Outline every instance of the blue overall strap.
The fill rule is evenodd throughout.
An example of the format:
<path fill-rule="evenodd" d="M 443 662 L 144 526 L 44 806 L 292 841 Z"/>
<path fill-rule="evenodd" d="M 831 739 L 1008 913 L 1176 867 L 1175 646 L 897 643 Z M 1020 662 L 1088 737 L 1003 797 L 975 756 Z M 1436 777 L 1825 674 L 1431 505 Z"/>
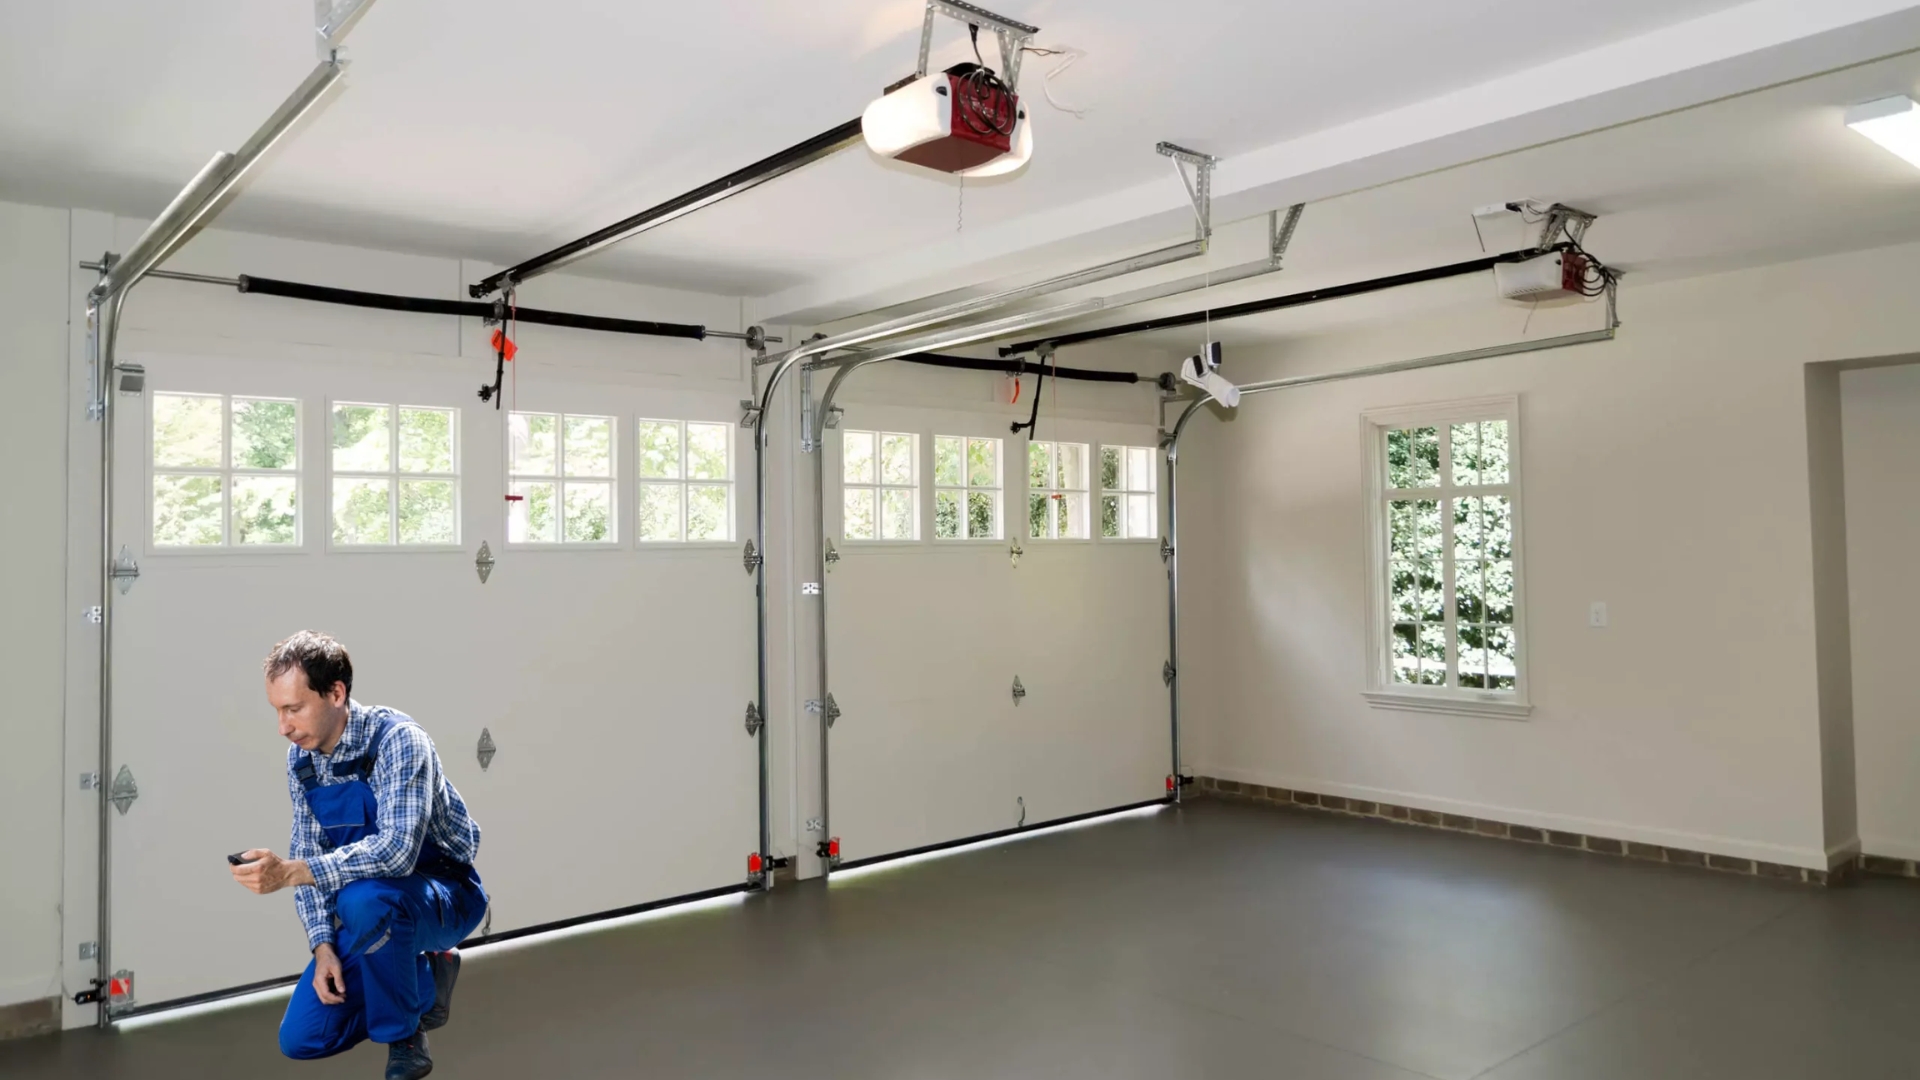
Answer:
<path fill-rule="evenodd" d="M 303 751 L 297 759 L 294 772 L 296 778 L 304 790 L 310 792 L 318 785 L 317 775 L 309 753 Z"/>

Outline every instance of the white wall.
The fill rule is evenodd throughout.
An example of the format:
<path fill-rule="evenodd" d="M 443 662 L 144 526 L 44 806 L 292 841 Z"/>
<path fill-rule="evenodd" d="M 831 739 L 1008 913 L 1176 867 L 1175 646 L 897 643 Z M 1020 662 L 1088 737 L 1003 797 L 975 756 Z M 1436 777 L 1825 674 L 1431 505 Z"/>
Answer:
<path fill-rule="evenodd" d="M 0 509 L 0 679 L 4 680 L 4 704 L 0 706 L 0 868 L 0 1006 L 58 994 L 62 862 L 62 649 L 74 621 L 66 618 L 62 567 L 65 557 L 65 503 L 67 284 L 62 265 L 68 257 L 66 212 L 0 203 L 0 400 L 9 403 L 9 420 L 0 426 L 0 460 L 8 463 L 7 495 Z"/>
<path fill-rule="evenodd" d="M 1850 574 L 1854 736 L 1857 762 L 1859 829 L 1866 853 L 1909 859 L 1920 858 L 1920 696 L 1913 673 L 1920 591 L 1920 411 L 1920 364 L 1846 372 L 1841 378 L 1846 467 L 1846 516 Z"/>
<path fill-rule="evenodd" d="M 1670 283 L 1624 287 L 1619 341 L 1249 398 L 1231 422 L 1198 419 L 1183 446 L 1183 598 L 1185 711 L 1196 730 L 1188 762 L 1200 773 L 1807 866 L 1822 866 L 1851 842 L 1847 807 L 1825 805 L 1805 364 L 1910 353 L 1920 346 L 1920 320 L 1905 287 L 1920 266 L 1920 247 L 1904 246 Z M 1499 394 L 1521 395 L 1532 718 L 1519 722 L 1377 710 L 1362 701 L 1367 632 L 1359 415 L 1368 408 Z M 1521 312 L 1492 300 L 1470 313 L 1310 339 L 1257 358 L 1236 354 L 1236 378 L 1335 370 L 1512 339 Z M 1597 324 L 1598 311 L 1539 311 L 1531 332 L 1540 337 Z M 1853 595 L 1892 586 L 1886 561 L 1854 568 Z M 1611 628 L 1588 629 L 1588 605 L 1609 602 Z"/>

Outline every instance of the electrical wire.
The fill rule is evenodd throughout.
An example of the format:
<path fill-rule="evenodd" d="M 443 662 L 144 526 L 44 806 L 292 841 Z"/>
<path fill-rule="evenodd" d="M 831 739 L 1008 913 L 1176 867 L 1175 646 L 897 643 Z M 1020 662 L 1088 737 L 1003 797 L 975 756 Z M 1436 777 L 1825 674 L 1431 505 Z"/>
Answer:
<path fill-rule="evenodd" d="M 1055 110 L 1071 115 L 1076 119 L 1083 119 L 1088 112 L 1093 110 L 1089 107 L 1077 107 L 1065 104 L 1054 96 L 1052 82 L 1087 55 L 1084 50 L 1065 45 L 1056 47 L 1024 46 L 1021 52 L 1041 57 L 1066 56 L 1065 60 L 1045 73 L 1042 84 L 1043 96 Z"/>

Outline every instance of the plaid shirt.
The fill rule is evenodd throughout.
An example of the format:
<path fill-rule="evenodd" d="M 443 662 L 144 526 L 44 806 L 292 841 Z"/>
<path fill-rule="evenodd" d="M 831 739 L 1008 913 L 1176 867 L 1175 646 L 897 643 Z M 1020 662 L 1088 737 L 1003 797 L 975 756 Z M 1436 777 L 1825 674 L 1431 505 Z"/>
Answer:
<path fill-rule="evenodd" d="M 430 737 L 407 716 L 385 707 L 366 707 L 352 701 L 345 731 L 331 754 L 310 754 L 319 785 L 339 783 L 356 778 L 333 776 L 334 762 L 352 763 L 363 756 L 376 722 L 390 715 L 397 723 L 384 738 L 373 773 L 367 779 L 377 801 L 377 833 L 327 852 L 323 832 L 312 813 L 294 770 L 303 750 L 290 745 L 286 767 L 293 811 L 289 857 L 306 862 L 317 884 L 295 887 L 295 904 L 312 949 L 335 940 L 334 898 L 340 889 L 354 880 L 401 877 L 411 874 L 427 836 L 452 858 L 470 864 L 477 855 L 481 832 L 454 786 L 446 778 Z"/>

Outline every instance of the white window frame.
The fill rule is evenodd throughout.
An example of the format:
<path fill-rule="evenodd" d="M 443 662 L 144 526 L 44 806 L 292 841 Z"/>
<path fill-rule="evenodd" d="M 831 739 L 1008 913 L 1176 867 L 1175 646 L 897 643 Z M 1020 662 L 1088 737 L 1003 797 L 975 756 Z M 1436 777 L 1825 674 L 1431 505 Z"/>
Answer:
<path fill-rule="evenodd" d="M 931 539 L 937 544 L 974 544 L 1003 542 L 1006 537 L 1006 479 L 1007 473 L 1006 440 L 1001 437 L 935 433 L 933 437 L 933 499 Z M 993 535 L 943 538 L 937 534 L 939 495 L 949 492 L 959 494 L 961 507 L 960 518 L 964 532 L 970 520 L 970 496 L 975 493 L 988 493 L 995 502 Z M 996 448 L 996 475 L 993 485 L 976 485 L 971 482 L 969 449 L 974 442 L 992 442 Z M 961 441 L 962 484 L 958 485 L 940 484 L 938 474 L 939 442 L 944 439 Z"/>
<path fill-rule="evenodd" d="M 843 428 L 839 429 L 838 479 L 841 496 L 838 502 L 840 517 L 839 537 L 844 543 L 860 545 L 917 545 L 931 531 L 923 521 L 927 509 L 922 504 L 922 496 L 925 450 L 922 433 L 874 428 Z M 911 438 L 914 452 L 912 483 L 904 485 L 883 483 L 883 445 L 888 437 Z M 845 447 L 847 435 L 870 434 L 874 439 L 874 483 L 858 483 L 846 481 Z M 871 538 L 854 538 L 847 535 L 845 515 L 846 493 L 855 490 L 873 491 L 875 501 L 875 536 Z M 890 491 L 910 492 L 913 509 L 913 535 L 909 537 L 884 537 L 884 495 Z"/>
<path fill-rule="evenodd" d="M 621 458 L 620 430 L 624 419 L 618 414 L 577 413 L 554 410 L 516 409 L 509 412 L 508 434 L 504 447 L 504 466 L 509 497 L 518 483 L 549 484 L 555 486 L 556 539 L 508 540 L 513 549 L 604 549 L 622 546 L 619 462 Z M 609 473 L 605 476 L 571 476 L 566 473 L 565 442 L 566 422 L 570 419 L 605 421 L 610 426 Z M 555 418 L 556 426 L 554 436 L 555 473 L 551 475 L 514 472 L 511 420 L 515 416 Z M 605 486 L 609 491 L 609 535 L 607 539 L 592 541 L 573 541 L 565 539 L 565 495 L 569 485 Z M 508 535 L 510 539 L 512 516 L 522 506 L 508 497 Z M 732 470 L 732 446 L 729 438 L 729 474 Z M 682 467 L 684 472 L 684 428 L 682 429 Z M 729 521 L 731 517 L 732 497 L 729 493 Z M 683 530 L 685 505 L 682 494 Z"/>
<path fill-rule="evenodd" d="M 1023 449 L 1021 467 L 1026 483 L 1026 496 L 1022 505 L 1022 526 L 1029 539 L 1053 543 L 1091 543 L 1098 532 L 1092 521 L 1095 515 L 1095 496 L 1092 490 L 1093 471 L 1097 467 L 1094 460 L 1098 443 L 1094 441 L 1056 440 L 1028 440 Z M 1032 536 L 1031 501 L 1033 495 L 1051 496 L 1082 495 L 1084 507 L 1083 518 L 1087 523 L 1085 536 L 1051 536 L 1057 524 L 1057 514 L 1049 513 L 1049 536 Z M 1083 462 L 1084 471 L 1078 487 L 1060 487 L 1032 484 L 1030 452 L 1034 446 L 1049 446 L 1049 481 L 1057 475 L 1058 449 L 1061 445 L 1078 446 L 1084 451 Z"/>
<path fill-rule="evenodd" d="M 320 444 L 325 457 L 325 543 L 327 550 L 356 553 L 432 553 L 462 550 L 464 531 L 464 495 L 462 477 L 462 432 L 463 410 L 458 406 L 390 401 L 384 402 L 358 399 L 327 399 L 324 404 L 325 435 Z M 336 406 L 380 407 L 390 410 L 388 468 L 383 472 L 335 469 L 332 418 Z M 334 490 L 337 480 L 382 479 L 389 481 L 389 520 L 392 539 L 383 544 L 343 543 L 334 539 Z M 406 481 L 443 481 L 452 483 L 454 536 L 451 541 L 424 543 L 404 543 L 399 536 L 399 485 Z M 444 473 L 400 472 L 399 413 L 404 410 L 451 412 L 449 433 L 452 471 Z"/>
<path fill-rule="evenodd" d="M 1362 417 L 1363 462 L 1365 467 L 1368 623 L 1368 682 L 1362 696 L 1374 707 L 1521 720 L 1531 714 L 1528 677 L 1530 653 L 1526 638 L 1522 477 L 1523 446 L 1518 397 L 1500 396 L 1368 411 Z M 1452 686 L 1458 667 L 1458 642 L 1453 543 L 1453 499 L 1500 494 L 1510 498 L 1514 589 L 1515 688 L 1510 692 Z M 1447 643 L 1448 686 L 1423 686 L 1392 682 L 1390 554 L 1388 502 L 1413 495 L 1441 502 L 1443 601 Z M 1507 484 L 1457 488 L 1453 483 L 1449 429 L 1454 423 L 1505 421 L 1508 426 L 1508 480 Z M 1438 428 L 1440 444 L 1440 485 L 1429 489 L 1391 489 L 1387 487 L 1387 433 L 1392 430 L 1421 427 Z"/>
<path fill-rule="evenodd" d="M 156 390 L 147 395 L 146 432 L 145 552 L 162 555 L 209 555 L 297 553 L 305 551 L 309 513 L 306 479 L 309 453 L 306 441 L 304 401 L 295 396 L 268 394 Z M 153 409 L 159 396 L 219 399 L 222 412 L 222 464 L 217 467 L 181 467 L 160 465 L 157 460 L 157 424 Z M 157 480 L 162 476 L 211 476 L 222 482 L 222 540 L 216 544 L 160 544 L 155 537 Z M 235 399 L 293 404 L 295 413 L 295 468 L 287 471 L 233 467 L 233 403 Z M 233 541 L 234 482 L 237 477 L 292 478 L 295 490 L 295 540 L 285 544 L 243 544 Z"/>
<path fill-rule="evenodd" d="M 1104 503 L 1107 498 L 1116 497 L 1120 500 L 1118 517 L 1123 535 L 1115 537 L 1105 536 L 1103 524 L 1093 529 L 1094 538 L 1102 542 L 1158 542 L 1160 538 L 1161 511 L 1158 484 L 1160 472 L 1160 452 L 1157 448 L 1134 446 L 1117 443 L 1100 443 L 1095 446 L 1091 469 L 1102 482 L 1093 494 L 1093 508 L 1089 516 L 1096 520 L 1104 522 Z M 1150 511 L 1149 527 L 1144 534 L 1134 535 L 1128 527 L 1128 503 L 1132 496 L 1146 495 Z M 1121 455 L 1121 488 L 1107 488 L 1104 484 L 1104 457 L 1107 450 L 1118 450 Z M 1146 451 L 1148 487 L 1144 488 L 1132 486 L 1132 456 L 1134 451 Z"/>
<path fill-rule="evenodd" d="M 729 421 L 697 418 L 642 415 L 636 418 L 633 426 L 634 488 L 632 535 L 634 546 L 643 551 L 731 547 L 739 535 L 739 491 L 738 480 L 740 469 L 739 426 Z M 726 432 L 727 466 L 725 479 L 691 478 L 688 474 L 688 425 L 723 428 Z M 645 477 L 639 461 L 644 445 L 639 433 L 641 426 L 648 424 L 677 424 L 680 459 L 677 478 Z M 726 536 L 687 539 L 689 487 L 724 487 L 727 493 Z M 678 486 L 680 535 L 673 539 L 649 539 L 642 536 L 640 517 L 645 505 L 641 489 L 652 486 Z"/>

